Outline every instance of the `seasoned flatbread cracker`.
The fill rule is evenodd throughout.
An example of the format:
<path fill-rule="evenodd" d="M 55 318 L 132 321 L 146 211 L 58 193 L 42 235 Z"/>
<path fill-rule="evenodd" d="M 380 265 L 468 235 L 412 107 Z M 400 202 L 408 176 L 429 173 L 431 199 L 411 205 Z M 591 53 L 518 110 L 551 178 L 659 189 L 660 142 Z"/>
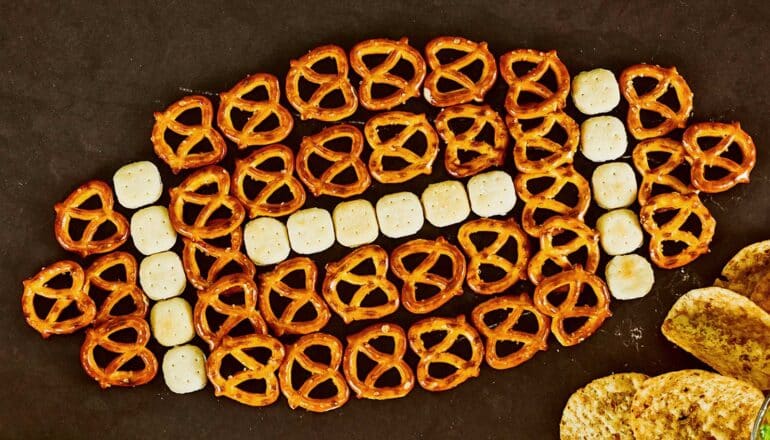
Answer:
<path fill-rule="evenodd" d="M 745 296 L 749 298 L 770 313 L 770 240 L 749 245 L 740 250 L 724 267 L 720 277 L 715 281 L 714 286 L 726 288 Z"/>

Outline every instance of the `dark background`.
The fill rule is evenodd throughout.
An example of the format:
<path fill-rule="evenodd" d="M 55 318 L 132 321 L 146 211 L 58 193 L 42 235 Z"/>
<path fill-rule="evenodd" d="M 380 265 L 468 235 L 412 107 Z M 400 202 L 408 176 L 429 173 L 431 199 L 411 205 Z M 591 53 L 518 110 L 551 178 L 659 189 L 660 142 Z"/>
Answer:
<path fill-rule="evenodd" d="M 570 392 L 594 378 L 622 370 L 652 374 L 700 364 L 662 338 L 657 328 L 670 305 L 688 289 L 712 282 L 722 264 L 742 246 L 767 237 L 770 167 L 765 146 L 770 138 L 769 109 L 768 6 L 762 3 L 712 2 L 509 2 L 496 0 L 481 2 L 243 2 L 204 3 L 132 1 L 103 6 L 87 0 L 65 3 L 0 2 L 0 290 L 0 438 L 84 438 L 98 435 L 113 438 L 438 438 L 557 438 L 560 412 Z M 20 310 L 21 281 L 45 265 L 68 256 L 53 240 L 53 205 L 81 183 L 92 178 L 109 179 L 116 168 L 131 161 L 155 158 L 149 141 L 153 114 L 186 94 L 224 91 L 250 72 L 271 72 L 283 78 L 290 60 L 319 45 L 333 42 L 349 49 L 355 42 L 372 37 L 408 38 L 419 49 L 432 37 L 447 34 L 487 41 L 496 56 L 515 48 L 556 49 L 571 73 L 604 66 L 618 73 L 627 65 L 643 62 L 677 66 L 695 93 L 694 120 L 739 120 L 758 145 L 758 163 L 750 184 L 704 199 L 719 223 L 710 254 L 681 270 L 657 271 L 654 291 L 642 300 L 612 303 L 614 316 L 590 339 L 576 347 L 562 349 L 552 338 L 550 350 L 514 370 L 494 371 L 484 366 L 480 377 L 448 392 L 432 394 L 417 388 L 404 399 L 383 402 L 351 400 L 344 408 L 324 415 L 289 410 L 283 398 L 269 408 L 250 408 L 226 399 L 215 399 L 211 388 L 187 396 L 168 392 L 160 374 L 149 386 L 103 391 L 81 369 L 77 356 L 83 334 L 43 339 L 24 323 Z M 468 310 L 479 300 L 468 293 L 440 311 L 447 316 Z M 302 133 L 315 131 L 319 125 L 308 124 L 286 142 L 295 146 Z M 317 258 L 320 263 L 343 255 L 337 247 Z M 500 83 L 489 97 L 499 105 L 504 88 Z M 341 337 L 345 332 L 336 317 L 331 330 Z M 402 312 L 395 321 L 407 324 L 415 320 Z M 418 192 L 430 178 L 409 185 Z M 434 236 L 439 232 L 427 227 L 423 235 Z M 368 194 L 374 197 L 383 189 L 375 186 Z M 380 240 L 389 250 L 395 242 Z"/>

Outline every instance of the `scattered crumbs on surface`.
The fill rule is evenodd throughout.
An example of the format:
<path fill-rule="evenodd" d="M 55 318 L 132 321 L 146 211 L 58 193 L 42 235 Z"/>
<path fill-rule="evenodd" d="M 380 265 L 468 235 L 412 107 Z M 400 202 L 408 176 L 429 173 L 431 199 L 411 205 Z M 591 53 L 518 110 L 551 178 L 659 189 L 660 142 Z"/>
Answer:
<path fill-rule="evenodd" d="M 178 89 L 179 90 L 183 92 L 188 93 L 200 94 L 210 96 L 218 96 L 218 93 L 204 90 L 198 90 L 180 86 Z"/>

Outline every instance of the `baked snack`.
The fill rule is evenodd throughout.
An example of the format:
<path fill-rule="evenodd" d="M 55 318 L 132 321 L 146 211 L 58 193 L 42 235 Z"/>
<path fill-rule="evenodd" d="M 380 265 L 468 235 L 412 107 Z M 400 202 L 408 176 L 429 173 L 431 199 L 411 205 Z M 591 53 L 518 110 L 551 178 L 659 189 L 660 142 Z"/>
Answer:
<path fill-rule="evenodd" d="M 519 118 L 534 118 L 541 117 L 565 107 L 570 87 L 570 80 L 569 73 L 555 51 L 543 52 L 530 49 L 520 49 L 503 54 L 500 58 L 500 65 L 501 75 L 509 87 L 505 102 L 505 108 L 511 116 Z M 545 76 L 550 73 L 555 77 L 555 90 L 552 90 L 542 82 Z M 532 66 L 525 74 L 517 75 L 514 65 L 522 64 Z M 537 96 L 536 102 L 525 102 L 525 94 Z"/>
<path fill-rule="evenodd" d="M 533 284 L 537 285 L 547 277 L 555 274 L 548 270 L 548 266 L 555 265 L 563 271 L 575 268 L 574 260 L 580 255 L 585 254 L 585 259 L 579 262 L 584 270 L 592 273 L 597 270 L 600 258 L 599 245 L 599 236 L 598 232 L 589 227 L 583 222 L 573 217 L 556 216 L 549 219 L 543 224 L 542 233 L 539 238 L 540 248 L 531 259 L 528 266 L 528 277 Z M 562 239 L 566 236 L 566 240 Z"/>
<path fill-rule="evenodd" d="M 381 183 L 403 183 L 422 174 L 431 174 L 432 166 L 438 154 L 438 136 L 424 114 L 416 114 L 399 111 L 376 114 L 365 123 L 364 132 L 366 139 L 372 150 L 368 163 L 369 170 L 373 178 Z M 425 139 L 425 150 L 420 152 L 411 146 L 412 138 L 419 135 Z M 382 131 L 392 127 L 400 127 L 400 131 L 392 136 L 384 138 Z M 387 159 L 398 159 L 399 167 L 390 170 L 385 165 Z"/>
<path fill-rule="evenodd" d="M 337 241 L 344 246 L 354 248 L 374 242 L 377 238 L 379 234 L 379 230 L 376 216 L 375 209 L 369 201 L 364 199 L 359 199 L 340 203 L 334 209 L 332 213 L 332 218 Z"/>
<path fill-rule="evenodd" d="M 733 256 L 723 268 L 719 278 L 715 280 L 714 285 L 731 290 L 747 297 L 765 310 L 770 312 L 770 241 L 762 241 L 744 247 Z"/>
<path fill-rule="evenodd" d="M 153 337 L 163 346 L 168 347 L 184 344 L 192 340 L 195 335 L 193 319 L 193 312 L 189 303 L 184 299 L 180 297 L 173 298 L 159 301 L 154 304 L 150 312 L 150 323 Z"/>
<path fill-rule="evenodd" d="M 138 161 L 123 166 L 116 171 L 113 176 L 113 185 L 118 203 L 122 206 L 129 209 L 134 209 L 155 203 L 160 198 L 163 189 L 163 185 L 158 168 L 151 161 Z"/>
<path fill-rule="evenodd" d="M 691 160 L 681 143 L 672 139 L 664 138 L 655 138 L 639 142 L 632 153 L 633 162 L 637 170 L 642 176 L 642 181 L 638 193 L 638 201 L 643 207 L 654 196 L 659 194 L 658 190 L 662 187 L 668 192 L 677 192 L 683 194 L 697 193 L 697 190 L 690 185 L 689 178 L 686 183 L 673 173 L 681 167 L 688 167 Z M 654 160 L 655 155 L 667 157 L 662 163 Z"/>
<path fill-rule="evenodd" d="M 188 344 L 171 348 L 165 353 L 162 363 L 162 369 L 164 380 L 168 388 L 173 392 L 179 394 L 186 394 L 204 389 L 207 383 L 206 366 L 206 357 L 202 350 L 196 346 Z"/>
<path fill-rule="evenodd" d="M 465 187 L 461 182 L 452 180 L 445 181 L 431 184 L 422 192 L 421 199 L 426 220 L 435 227 L 440 228 L 459 223 L 466 219 L 470 214 L 471 210 Z"/>
<path fill-rule="evenodd" d="M 420 231 L 424 224 L 424 219 L 423 208 L 419 198 L 415 194 L 408 192 L 400 192 L 382 196 L 376 203 L 376 210 L 377 220 L 380 230 L 386 237 L 393 238 L 400 238 L 415 234 Z"/>
<path fill-rule="evenodd" d="M 489 51 L 486 41 L 478 43 L 461 37 L 442 36 L 429 41 L 425 48 L 427 62 L 431 70 L 425 80 L 423 93 L 427 101 L 432 105 L 438 107 L 448 107 L 473 101 L 481 102 L 486 94 L 495 82 L 497 75 L 497 68 L 494 55 Z M 481 71 L 477 79 L 472 78 L 461 70 L 477 61 L 481 63 Z M 466 53 L 453 61 L 442 62 L 439 56 L 441 52 L 447 50 Z M 442 79 L 447 80 L 455 86 L 450 90 L 445 90 L 438 86 Z"/>
<path fill-rule="evenodd" d="M 594 200 L 599 207 L 608 210 L 627 207 L 633 204 L 637 197 L 637 188 L 636 177 L 633 170 L 629 164 L 622 162 L 611 162 L 600 165 L 594 170 L 591 180 L 592 193 Z"/>
<path fill-rule="evenodd" d="M 143 258 L 139 266 L 139 281 L 142 289 L 149 298 L 155 301 L 166 299 L 181 295 L 186 286 L 187 281 L 182 261 L 176 253 L 172 251 L 166 251 Z"/>
<path fill-rule="evenodd" d="M 87 295 L 98 302 L 98 309 L 93 323 L 97 325 L 120 316 L 136 316 L 144 319 L 150 304 L 144 293 L 137 285 L 137 264 L 135 259 L 131 254 L 124 252 L 114 252 L 98 258 L 89 266 L 85 273 L 85 282 L 83 289 Z"/>
<path fill-rule="evenodd" d="M 705 122 L 690 125 L 683 135 L 682 142 L 685 150 L 692 160 L 691 176 L 693 187 L 707 193 L 714 193 L 726 191 L 740 183 L 748 183 L 750 174 L 756 164 L 756 148 L 752 139 L 746 132 L 742 130 L 738 122 L 730 124 L 713 122 Z M 701 138 L 719 138 L 718 144 L 710 147 L 701 146 Z M 732 146 L 736 146 L 740 153 L 740 159 L 732 159 L 727 156 Z M 723 170 L 726 174 L 718 178 L 709 177 L 709 171 L 714 168 Z"/>
<path fill-rule="evenodd" d="M 584 71 L 579 73 L 572 78 L 571 85 L 571 96 L 576 108 L 582 113 L 588 115 L 593 115 L 610 112 L 620 103 L 620 93 L 618 83 L 612 71 L 602 68 L 598 68 L 588 71 Z"/>
<path fill-rule="evenodd" d="M 655 279 L 653 270 L 648 260 L 641 256 L 634 254 L 622 255 L 613 257 L 607 264 L 605 270 L 605 279 L 611 294 L 614 298 L 622 300 L 628 300 L 640 298 L 648 294 L 651 290 L 654 284 Z"/>
<path fill-rule="evenodd" d="M 329 212 L 320 208 L 307 208 L 294 213 L 287 219 L 287 228 L 290 246 L 296 253 L 304 255 L 312 254 L 321 252 L 329 248 L 334 244 L 335 238 L 335 233 L 333 221 Z"/>
<path fill-rule="evenodd" d="M 381 400 L 399 398 L 408 394 L 414 386 L 415 378 L 413 371 L 404 359 L 407 347 L 407 336 L 402 328 L 394 324 L 381 323 L 372 325 L 353 335 L 348 336 L 348 341 L 343 358 L 343 369 L 349 385 L 358 398 Z M 395 385 L 376 385 L 384 375 L 392 370 L 396 371 L 399 377 L 399 382 Z M 359 356 L 364 356 L 376 364 L 362 377 L 363 371 L 359 370 Z M 386 349 L 378 348 L 382 345 L 372 343 L 376 340 L 381 341 L 386 338 L 392 341 L 393 348 L 390 352 Z"/>
<path fill-rule="evenodd" d="M 599 233 L 600 243 L 605 253 L 611 256 L 629 254 L 642 246 L 644 238 L 643 232 L 637 216 L 634 212 L 629 209 L 617 209 L 605 213 L 600 216 L 596 223 L 596 228 Z"/>
<path fill-rule="evenodd" d="M 585 157 L 593 162 L 605 162 L 618 159 L 625 153 L 628 145 L 624 124 L 617 118 L 613 116 L 595 116 L 586 120 L 581 124 L 580 133 L 581 152 Z"/>
<path fill-rule="evenodd" d="M 258 266 L 262 266 L 276 264 L 288 258 L 291 250 L 287 228 L 282 222 L 274 218 L 268 217 L 259 217 L 249 222 L 245 225 L 243 234 L 246 253 L 253 263 Z"/>
<path fill-rule="evenodd" d="M 130 233 L 134 245 L 138 251 L 144 255 L 150 255 L 161 252 L 167 251 L 173 247 L 176 242 L 177 236 L 176 232 L 172 226 L 168 209 L 164 206 L 151 206 L 140 209 L 133 214 L 130 221 Z"/>
<path fill-rule="evenodd" d="M 517 198 L 513 181 L 510 175 L 503 171 L 495 170 L 472 176 L 467 183 L 467 189 L 471 210 L 481 217 L 485 217 L 502 216 L 507 214 L 514 208 Z"/>
<path fill-rule="evenodd" d="M 572 163 L 580 141 L 580 130 L 578 124 L 568 115 L 562 111 L 556 111 L 542 116 L 542 120 L 538 124 L 538 119 L 521 119 L 508 116 L 506 120 L 509 131 L 515 142 L 513 150 L 514 163 L 518 171 L 525 173 L 540 173 Z M 562 140 L 554 134 L 564 130 L 566 134 Z"/>
<path fill-rule="evenodd" d="M 487 105 L 464 104 L 442 109 L 434 121 L 436 130 L 446 145 L 444 157 L 444 164 L 448 173 L 457 178 L 472 176 L 490 167 L 503 165 L 508 144 L 508 137 L 505 124 L 500 115 Z M 490 127 L 492 132 L 491 139 L 483 138 L 486 127 Z M 472 121 L 466 130 L 457 126 L 463 122 Z M 462 159 L 469 154 L 475 155 L 470 159 Z"/>
<path fill-rule="evenodd" d="M 240 272 L 252 278 L 254 277 L 256 270 L 249 258 L 241 252 L 243 238 L 242 231 L 238 228 L 229 233 L 211 240 L 195 241 L 187 238 L 183 238 L 184 246 L 182 254 L 184 271 L 190 283 L 198 290 L 205 289 L 213 283 L 225 272 L 231 272 L 234 266 L 238 266 Z"/>

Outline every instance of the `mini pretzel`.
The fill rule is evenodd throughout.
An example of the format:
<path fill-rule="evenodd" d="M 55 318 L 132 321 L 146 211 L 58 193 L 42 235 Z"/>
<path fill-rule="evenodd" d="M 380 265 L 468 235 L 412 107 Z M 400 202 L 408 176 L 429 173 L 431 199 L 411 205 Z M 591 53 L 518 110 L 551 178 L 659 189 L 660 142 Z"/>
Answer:
<path fill-rule="evenodd" d="M 622 73 L 619 80 L 621 93 L 628 102 L 627 125 L 628 129 L 636 139 L 644 139 L 663 136 L 675 129 L 685 127 L 688 118 L 692 111 L 693 105 L 693 94 L 685 80 L 677 71 L 675 67 L 666 69 L 659 66 L 644 64 L 638 64 L 627 68 Z M 637 78 L 651 78 L 657 81 L 656 87 L 640 96 L 632 82 Z M 660 115 L 665 121 L 654 127 L 644 127 L 641 118 L 641 110 L 653 112 Z M 679 110 L 675 111 L 670 107 L 658 100 L 671 88 L 675 90 L 679 104 Z"/>
<path fill-rule="evenodd" d="M 359 88 L 359 98 L 362 106 L 369 110 L 389 110 L 398 105 L 405 103 L 411 98 L 420 96 L 420 87 L 426 75 L 426 63 L 418 51 L 408 44 L 408 39 L 403 38 L 398 41 L 386 39 L 372 39 L 361 42 L 354 46 L 350 53 L 350 64 L 354 71 L 362 78 Z M 397 65 L 402 60 L 410 64 L 414 72 L 410 78 L 405 79 L 391 72 Z M 384 84 L 396 89 L 386 97 L 374 98 L 372 89 L 375 84 Z M 373 55 L 385 55 L 386 57 L 381 63 L 369 68 L 364 61 L 365 57 Z"/>
<path fill-rule="evenodd" d="M 315 290 L 317 275 L 317 268 L 314 262 L 306 257 L 297 257 L 278 264 L 273 271 L 260 275 L 260 290 L 259 307 L 262 314 L 277 336 L 281 336 L 285 333 L 296 334 L 306 334 L 318 331 L 324 327 L 330 318 L 330 313 L 328 307 Z M 295 271 L 300 271 L 304 273 L 304 287 L 300 288 L 289 287 L 283 280 L 286 276 Z M 289 300 L 289 304 L 280 313 L 272 308 L 270 297 L 272 292 Z M 301 321 L 295 321 L 296 313 L 308 304 L 314 309 L 316 317 L 311 320 Z"/>
<path fill-rule="evenodd" d="M 64 260 L 55 263 L 40 270 L 36 275 L 23 281 L 22 310 L 27 323 L 45 338 L 55 334 L 70 334 L 88 325 L 93 321 L 96 314 L 96 307 L 94 302 L 83 289 L 85 276 L 83 268 L 74 261 Z M 34 300 L 37 295 L 56 301 L 45 316 L 39 316 L 35 309 Z M 67 274 L 71 278 L 72 282 L 71 286 L 66 288 L 53 288 L 46 285 L 52 280 L 58 276 Z M 60 314 L 73 303 L 81 313 L 77 316 L 63 320 L 59 320 Z"/>
<path fill-rule="evenodd" d="M 365 164 L 360 157 L 363 151 L 364 138 L 362 134 L 356 127 L 346 124 L 342 124 L 327 128 L 314 135 L 303 138 L 297 157 L 297 174 L 315 196 L 328 195 L 344 198 L 363 193 L 370 186 L 371 180 Z M 310 169 L 309 160 L 312 155 L 317 155 L 332 164 L 317 177 Z M 327 147 L 327 143 L 344 138 L 350 139 L 350 152 L 340 152 Z M 351 183 L 334 183 L 335 178 L 350 168 L 353 170 L 357 179 Z"/>
<path fill-rule="evenodd" d="M 485 95 L 495 82 L 497 75 L 496 59 L 488 49 L 486 42 L 477 43 L 460 37 L 439 37 L 430 41 L 426 46 L 425 51 L 428 64 L 432 70 L 427 76 L 424 86 L 424 96 L 431 105 L 438 107 L 446 107 L 466 103 L 471 101 L 482 102 Z M 438 53 L 443 50 L 452 50 L 467 53 L 458 59 L 444 64 L 438 60 Z M 483 65 L 479 79 L 475 81 L 461 70 L 480 60 Z M 461 88 L 443 92 L 439 90 L 439 82 L 442 78 L 457 84 Z"/>
<path fill-rule="evenodd" d="M 288 346 L 286 356 L 279 369 L 279 378 L 282 391 L 292 409 L 300 407 L 313 412 L 324 412 L 336 409 L 345 404 L 349 397 L 349 389 L 344 377 L 339 371 L 342 358 L 343 347 L 341 342 L 332 335 L 321 333 L 313 333 L 299 338 L 295 343 Z M 310 395 L 315 388 L 327 381 L 331 381 L 336 389 L 335 395 L 327 398 L 314 398 Z M 329 350 L 331 360 L 328 364 L 314 360 L 307 354 L 307 350 L 314 346 L 323 347 Z M 293 372 L 296 365 L 310 374 L 300 386 L 295 388 L 292 380 Z"/>
<path fill-rule="evenodd" d="M 285 350 L 280 341 L 266 334 L 254 334 L 240 337 L 227 337 L 212 351 L 207 360 L 206 367 L 207 375 L 214 388 L 216 396 L 224 396 L 249 406 L 258 407 L 266 406 L 275 402 L 279 396 L 279 385 L 276 372 L 285 356 Z M 221 372 L 224 357 L 232 357 L 242 365 L 243 369 L 225 378 Z M 239 387 L 248 381 L 264 381 L 265 387 L 264 391 L 254 392 L 245 390 Z M 254 358 L 247 350 L 264 349 L 270 352 L 269 357 L 264 363 Z"/>
<path fill-rule="evenodd" d="M 387 279 L 388 261 L 388 253 L 378 245 L 368 245 L 356 249 L 337 262 L 326 264 L 326 276 L 324 280 L 322 292 L 324 298 L 329 305 L 343 320 L 347 324 L 355 320 L 376 319 L 383 317 L 395 312 L 399 305 L 399 290 Z M 386 303 L 373 306 L 362 305 L 367 297 L 378 289 L 388 298 Z M 341 298 L 338 289 L 340 281 L 357 288 L 349 302 L 344 302 Z M 354 273 L 354 269 L 367 260 L 371 260 L 374 267 L 375 273 L 362 275 Z"/>
<path fill-rule="evenodd" d="M 695 189 L 672 174 L 680 166 L 693 160 L 687 154 L 681 142 L 666 138 L 647 139 L 637 144 L 632 154 L 634 165 L 642 176 L 642 181 L 639 187 L 638 196 L 639 205 L 645 206 L 652 196 L 655 186 L 664 186 L 671 190 L 684 194 L 694 193 Z M 650 167 L 650 153 L 662 153 L 670 155 L 665 162 L 655 167 Z"/>
<path fill-rule="evenodd" d="M 491 167 L 503 165 L 508 144 L 508 138 L 504 122 L 498 114 L 487 105 L 480 106 L 465 104 L 442 109 L 435 120 L 436 130 L 446 144 L 446 149 L 444 159 L 445 168 L 450 175 L 459 178 L 471 176 Z M 450 122 L 458 119 L 468 119 L 473 121 L 471 127 L 460 133 L 455 133 L 450 127 Z M 477 138 L 488 124 L 494 130 L 494 139 L 492 144 Z M 478 155 L 464 162 L 460 157 L 460 151 L 472 152 Z"/>
<path fill-rule="evenodd" d="M 507 369 L 515 367 L 529 360 L 539 351 L 544 351 L 548 348 L 547 341 L 550 332 L 549 328 L 551 324 L 550 318 L 537 310 L 529 296 L 524 293 L 519 296 L 502 296 L 493 298 L 475 307 L 472 313 L 472 321 L 477 330 L 486 338 L 485 351 L 485 358 L 488 365 L 496 369 Z M 520 318 L 526 313 L 533 315 L 537 322 L 537 328 L 534 332 L 516 329 Z M 498 355 L 497 346 L 498 342 L 507 342 L 519 345 L 518 350 L 503 356 Z M 485 319 L 488 315 L 502 312 L 507 312 L 507 316 L 500 321 L 489 325 Z"/>
<path fill-rule="evenodd" d="M 541 52 L 529 49 L 520 49 L 506 53 L 500 57 L 500 67 L 501 75 L 509 87 L 505 102 L 506 109 L 511 116 L 522 118 L 534 118 L 543 117 L 566 106 L 566 101 L 570 88 L 570 78 L 568 70 L 558 57 L 556 51 Z M 549 71 L 555 75 L 556 81 L 556 90 L 552 90 L 540 82 Z M 534 64 L 533 68 L 519 77 L 514 71 L 513 66 L 518 63 Z M 534 103 L 521 103 L 522 92 L 537 96 L 542 100 Z"/>
<path fill-rule="evenodd" d="M 468 257 L 467 279 L 468 285 L 473 291 L 479 294 L 489 295 L 502 292 L 512 286 L 518 281 L 526 278 L 526 270 L 529 257 L 529 239 L 513 219 L 501 220 L 482 218 L 465 223 L 460 227 L 457 237 L 460 244 Z M 481 269 L 482 265 L 489 265 L 494 266 L 504 272 L 504 276 L 496 280 L 488 281 L 482 280 Z M 494 241 L 482 249 L 478 249 L 471 238 L 477 233 L 492 233 L 496 234 Z M 500 254 L 507 242 L 512 239 L 516 244 L 516 255 L 504 255 Z"/>
<path fill-rule="evenodd" d="M 709 245 L 715 231 L 716 222 L 708 210 L 701 202 L 697 194 L 664 193 L 653 197 L 642 208 L 640 212 L 640 222 L 643 227 L 651 236 L 649 247 L 651 259 L 657 266 L 666 269 L 677 268 L 688 264 L 709 251 Z M 681 229 L 685 224 L 691 215 L 695 215 L 701 223 L 701 230 L 698 236 L 689 231 Z M 678 242 L 686 245 L 685 249 L 674 255 L 665 255 L 663 244 L 667 242 Z M 654 216 L 662 212 L 677 211 L 676 215 L 670 220 L 663 224 L 658 224 Z"/>
<path fill-rule="evenodd" d="M 572 163 L 579 144 L 580 137 L 578 124 L 572 118 L 562 111 L 557 111 L 544 116 L 542 122 L 536 126 L 525 130 L 523 120 L 508 116 L 507 123 L 511 135 L 515 141 L 513 152 L 515 166 L 521 173 L 540 173 Z M 546 137 L 554 128 L 554 126 L 558 126 L 566 132 L 566 139 L 562 144 Z M 548 152 L 546 156 L 535 159 L 530 159 L 532 152 Z"/>
<path fill-rule="evenodd" d="M 608 288 L 601 278 L 578 267 L 544 279 L 536 288 L 534 295 L 534 304 L 540 312 L 552 318 L 551 325 L 551 331 L 562 346 L 575 346 L 593 334 L 611 314 L 609 307 L 610 300 Z M 581 294 L 589 286 L 596 300 L 595 305 L 577 305 Z M 575 318 L 586 320 L 576 331 L 568 332 L 565 327 L 565 321 Z M 566 298 L 558 305 L 552 303 L 549 297 L 553 294 L 563 294 L 566 290 Z"/>
<path fill-rule="evenodd" d="M 241 252 L 242 240 L 242 231 L 239 227 L 230 232 L 230 245 L 225 248 L 216 246 L 205 241 L 195 241 L 185 238 L 183 239 L 184 247 L 182 254 L 183 266 L 188 280 L 197 290 L 206 289 L 219 279 L 222 272 L 233 263 L 239 266 L 242 273 L 250 278 L 254 277 L 256 273 L 255 266 L 248 257 Z M 214 260 L 205 275 L 201 271 L 197 257 L 200 253 Z"/>
<path fill-rule="evenodd" d="M 412 349 L 420 358 L 416 369 L 417 381 L 425 389 L 429 391 L 444 391 L 455 387 L 469 379 L 479 375 L 481 362 L 484 356 L 484 348 L 478 332 L 466 322 L 464 315 L 455 318 L 430 317 L 416 323 L 409 328 L 408 333 L 409 344 Z M 455 371 L 447 376 L 441 378 L 432 376 L 430 372 L 430 366 L 435 363 L 445 364 L 454 367 Z M 471 356 L 468 360 L 455 354 L 450 351 L 455 344 L 463 339 L 469 342 L 471 349 Z M 427 348 L 422 335 L 441 331 L 444 335 L 441 341 Z"/>
<path fill-rule="evenodd" d="M 288 215 L 302 207 L 306 198 L 305 190 L 299 181 L 294 175 L 294 154 L 290 148 L 281 144 L 276 144 L 258 149 L 245 158 L 236 160 L 235 169 L 232 176 L 232 193 L 248 210 L 250 219 L 261 216 L 278 217 Z M 265 185 L 255 197 L 251 198 L 246 194 L 245 185 L 247 178 Z M 273 203 L 269 201 L 272 195 L 285 186 L 289 190 L 292 197 L 289 201 L 285 201 Z M 278 158 L 283 164 L 282 169 L 277 171 L 268 171 L 259 167 L 273 158 Z"/>
<path fill-rule="evenodd" d="M 74 191 L 63 201 L 55 205 L 56 218 L 55 223 L 55 236 L 62 247 L 66 250 L 77 253 L 83 257 L 94 254 L 105 253 L 115 250 L 127 241 L 129 234 L 129 223 L 123 215 L 113 210 L 114 204 L 114 197 L 111 188 L 104 181 L 92 180 L 82 185 Z M 72 237 L 69 225 L 73 219 L 88 222 L 81 236 L 78 240 Z M 115 228 L 115 232 L 107 238 L 95 239 L 95 235 L 101 226 L 110 222 Z M 81 207 L 82 205 L 92 197 L 96 197 L 100 200 L 101 206 L 93 209 Z"/>
<path fill-rule="evenodd" d="M 404 397 L 413 389 L 415 380 L 413 371 L 404 360 L 407 347 L 407 339 L 405 331 L 398 325 L 385 323 L 373 325 L 353 335 L 349 336 L 343 359 L 343 369 L 349 385 L 359 398 L 382 400 Z M 383 375 L 392 370 L 397 371 L 400 377 L 398 385 L 388 386 L 377 386 L 377 382 Z M 376 364 L 362 379 L 359 371 L 358 358 L 361 354 Z M 382 352 L 370 343 L 379 338 L 387 338 L 393 341 L 393 352 Z"/>
<path fill-rule="evenodd" d="M 395 276 L 403 281 L 401 300 L 405 308 L 409 311 L 416 314 L 425 314 L 437 309 L 446 303 L 454 296 L 462 295 L 463 291 L 462 286 L 466 273 L 466 263 L 462 252 L 455 246 L 446 241 L 442 236 L 435 240 L 418 239 L 407 242 L 394 249 L 391 254 L 392 270 Z M 447 278 L 432 272 L 442 255 L 450 258 L 452 264 L 451 277 Z M 438 288 L 439 292 L 428 298 L 417 300 L 417 284 L 431 285 Z M 413 270 L 408 270 L 402 260 L 413 254 L 424 254 L 425 258 Z"/>
<path fill-rule="evenodd" d="M 151 139 L 155 152 L 159 158 L 168 164 L 175 175 L 182 170 L 202 167 L 220 162 L 226 154 L 227 149 L 225 141 L 212 125 L 213 117 L 213 106 L 210 100 L 203 96 L 196 95 L 182 98 L 170 106 L 163 112 L 156 112 L 154 116 L 156 121 L 153 128 Z M 182 123 L 177 120 L 185 111 L 199 109 L 201 116 L 201 121 L 199 125 L 189 125 Z M 167 130 L 185 138 L 175 149 L 164 139 Z M 213 149 L 202 153 L 190 153 L 196 146 L 206 139 Z"/>
<path fill-rule="evenodd" d="M 286 80 L 286 96 L 291 105 L 299 112 L 301 119 L 317 119 L 323 121 L 337 121 L 348 117 L 355 113 L 358 106 L 358 101 L 353 87 L 348 80 L 348 66 L 347 55 L 343 49 L 334 45 L 327 45 L 313 49 L 299 59 L 290 61 L 290 67 Z M 336 73 L 321 73 L 314 69 L 315 64 L 326 59 L 332 59 L 336 66 Z M 303 99 L 300 94 L 300 78 L 318 86 L 308 100 Z M 323 102 L 326 97 L 337 91 L 342 95 L 344 102 L 336 107 L 323 107 Z"/>
<path fill-rule="evenodd" d="M 97 381 L 103 389 L 112 386 L 118 386 L 133 387 L 150 382 L 156 375 L 158 368 L 158 362 L 155 356 L 146 346 L 150 339 L 150 327 L 144 319 L 134 316 L 124 316 L 106 321 L 100 325 L 87 330 L 85 340 L 81 347 L 80 356 L 81 363 L 87 374 Z M 102 368 L 95 358 L 94 350 L 98 347 L 118 355 Z M 132 342 L 118 342 L 112 339 L 111 335 L 129 329 L 133 330 L 137 338 Z M 134 358 L 139 358 L 144 364 L 141 370 L 121 370 L 123 366 Z"/>
<path fill-rule="evenodd" d="M 405 112 L 389 112 L 376 115 L 367 121 L 364 131 L 367 140 L 372 149 L 368 165 L 372 177 L 381 183 L 400 183 L 405 182 L 421 174 L 429 175 L 432 170 L 432 165 L 438 153 L 438 136 L 428 121 L 424 114 L 416 114 Z M 426 148 L 423 154 L 419 155 L 406 147 L 407 141 L 417 133 L 421 133 L 426 138 Z M 385 169 L 384 161 L 386 157 L 397 158 L 409 163 L 404 168 L 395 170 Z M 379 132 L 380 128 L 387 126 L 400 126 L 404 127 L 398 134 L 387 140 L 382 139 Z"/>
<path fill-rule="evenodd" d="M 108 292 L 108 295 L 101 305 L 93 323 L 97 325 L 120 316 L 136 316 L 140 318 L 145 317 L 149 307 L 149 302 L 145 294 L 137 285 L 137 263 L 134 257 L 126 252 L 115 252 L 103 256 L 93 262 L 90 267 L 86 270 L 84 291 L 93 298 L 91 291 L 92 286 Z M 114 307 L 126 297 L 130 298 L 134 306 L 134 310 L 126 315 L 117 315 L 113 313 Z M 116 266 L 122 266 L 125 276 L 125 280 L 110 280 L 104 279 L 103 274 Z"/>
<path fill-rule="evenodd" d="M 575 266 L 569 257 L 575 255 L 584 248 L 586 252 L 586 259 L 581 264 L 589 273 L 595 273 L 598 268 L 600 257 L 598 232 L 590 228 L 582 221 L 573 217 L 555 216 L 544 222 L 539 240 L 541 249 L 532 257 L 528 267 L 528 275 L 531 282 L 537 285 L 547 277 L 543 272 L 548 262 L 552 262 L 563 271 L 573 269 Z M 574 238 L 565 243 L 555 244 L 555 238 L 565 233 L 575 234 Z"/>
<path fill-rule="evenodd" d="M 683 146 L 692 160 L 691 176 L 693 186 L 702 191 L 709 193 L 723 192 L 741 183 L 748 183 L 750 174 L 756 163 L 756 148 L 752 139 L 746 132 L 742 130 L 739 123 L 699 123 L 688 127 L 683 136 Z M 736 145 L 740 150 L 742 158 L 740 164 L 723 156 L 732 145 Z M 709 179 L 706 175 L 706 169 L 714 167 L 726 170 L 728 174 L 718 179 Z M 716 137 L 721 139 L 715 146 L 705 149 L 700 145 L 699 140 L 704 137 Z"/>

